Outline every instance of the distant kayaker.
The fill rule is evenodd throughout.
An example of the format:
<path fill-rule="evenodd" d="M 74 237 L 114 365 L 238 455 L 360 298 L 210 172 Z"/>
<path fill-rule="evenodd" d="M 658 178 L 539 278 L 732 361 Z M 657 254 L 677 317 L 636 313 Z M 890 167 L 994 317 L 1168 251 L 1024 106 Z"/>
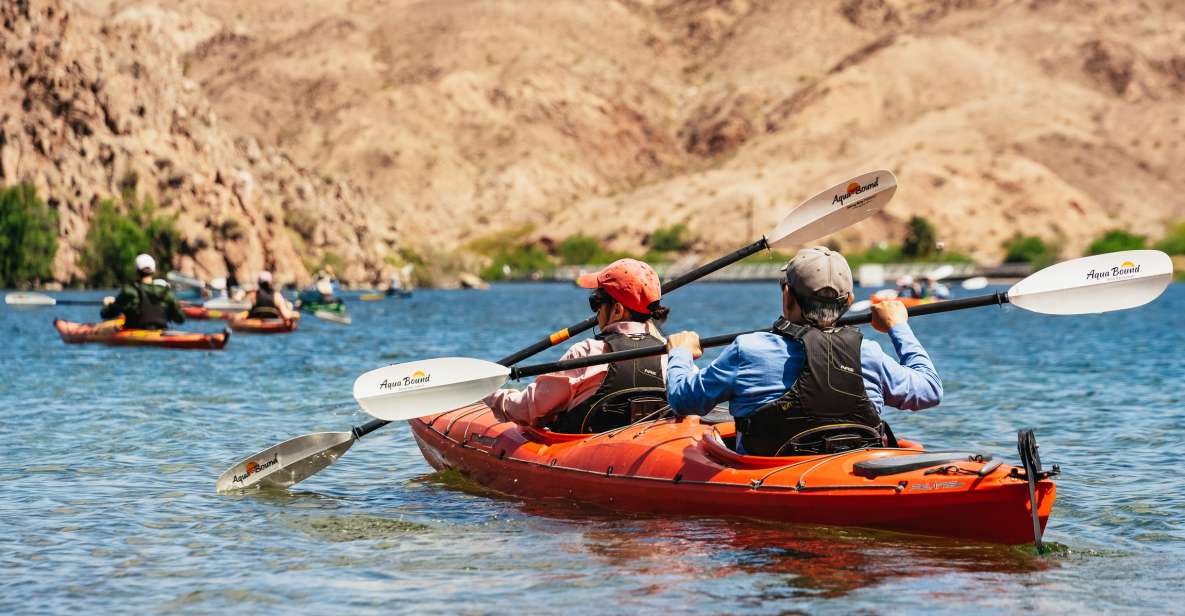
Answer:
<path fill-rule="evenodd" d="M 853 302 L 852 272 L 842 255 L 821 246 L 800 250 L 786 266 L 782 289 L 782 314 L 773 331 L 741 335 L 705 370 L 698 370 L 692 361 L 703 353 L 696 332 L 683 332 L 670 336 L 667 391 L 670 404 L 679 415 L 704 415 L 726 400 L 737 423 L 737 451 L 754 455 L 788 455 L 796 453 L 824 453 L 872 445 L 896 445 L 891 433 L 878 415 L 885 404 L 905 410 L 919 410 L 935 406 L 942 400 L 942 383 L 929 357 L 907 324 L 908 313 L 901 301 L 889 300 L 872 305 L 874 328 L 889 335 L 899 360 L 888 357 L 877 343 L 864 339 L 857 327 L 832 327 Z"/>
<path fill-rule="evenodd" d="M 125 329 L 166 329 L 169 322 L 183 323 L 185 319 L 179 303 L 168 286 L 160 286 L 152 283 L 156 269 L 155 260 L 150 255 L 140 254 L 135 259 L 135 266 L 140 279 L 122 288 L 116 297 L 108 296 L 103 299 L 103 306 L 100 313 L 102 318 L 111 319 L 123 315 Z"/>
<path fill-rule="evenodd" d="M 252 306 L 248 314 L 248 318 L 267 319 L 281 318 L 287 321 L 291 319 L 293 315 L 292 308 L 279 291 L 274 288 L 272 274 L 268 271 L 261 271 L 257 281 L 258 285 L 257 289 L 249 294 L 252 302 Z"/>
<path fill-rule="evenodd" d="M 499 419 L 535 426 L 546 426 L 556 432 L 571 433 L 596 432 L 626 425 L 641 415 L 659 409 L 664 403 L 666 357 L 652 357 L 637 360 L 589 367 L 542 375 L 524 389 L 500 389 L 484 400 Z M 595 314 L 600 332 L 596 337 L 574 343 L 563 356 L 564 360 L 636 348 L 664 344 L 651 320 L 664 320 L 669 310 L 661 305 L 661 286 L 658 276 L 648 264 L 632 259 L 620 259 L 599 272 L 582 275 L 577 282 L 580 287 L 594 289 L 588 301 Z"/>
<path fill-rule="evenodd" d="M 921 299 L 923 296 L 922 290 L 913 277 L 905 274 L 897 279 L 896 284 L 897 297 L 902 298 L 912 298 Z"/>

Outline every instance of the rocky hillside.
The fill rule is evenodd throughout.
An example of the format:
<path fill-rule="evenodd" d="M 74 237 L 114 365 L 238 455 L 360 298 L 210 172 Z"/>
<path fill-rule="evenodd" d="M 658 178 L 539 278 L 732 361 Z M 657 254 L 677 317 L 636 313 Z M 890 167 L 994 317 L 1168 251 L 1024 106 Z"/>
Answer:
<path fill-rule="evenodd" d="M 0 45 L 11 74 L 80 70 L 78 85 L 1 85 L 6 177 L 33 175 L 74 215 L 63 219 L 63 234 L 76 243 L 96 194 L 111 192 L 131 167 L 143 186 L 184 211 L 190 233 L 207 241 L 194 260 L 213 272 L 219 246 L 266 246 L 275 260 L 330 248 L 367 273 L 394 247 L 449 249 L 490 233 L 531 223 L 538 238 L 592 233 L 620 249 L 638 250 L 654 228 L 686 222 L 705 253 L 733 248 L 775 222 L 793 204 L 836 181 L 879 166 L 895 170 L 902 186 L 886 214 L 833 238 L 846 246 L 899 237 L 910 214 L 927 215 L 948 245 L 986 260 L 1000 257 L 1002 241 L 1018 232 L 1037 233 L 1076 255 L 1100 231 L 1120 227 L 1159 238 L 1169 221 L 1185 218 L 1185 201 L 1170 198 L 1185 177 L 1185 142 L 1179 139 L 1185 110 L 1185 4 L 1169 0 L 1117 3 L 1092 0 L 843 0 L 839 1 L 675 0 L 390 0 L 96 0 L 85 4 L 90 15 L 43 15 L 52 4 L 36 3 Z M 216 232 L 225 216 L 239 216 L 254 239 L 229 242 Z M 75 107 L 92 114 L 87 136 L 72 128 Z M 255 191 L 244 199 L 235 182 L 246 173 Z M 25 91 L 33 92 L 32 111 L 21 111 Z M 21 124 L 35 115 L 36 138 Z M 12 142 L 25 162 L 12 167 Z M 102 163 L 104 142 L 116 156 Z"/>
<path fill-rule="evenodd" d="M 372 208 L 366 193 L 347 178 L 323 174 L 296 163 L 289 156 L 220 121 L 198 83 L 186 78 L 172 43 L 134 21 L 98 19 L 70 5 L 53 0 L 0 2 L 0 139 L 0 184 L 30 181 L 59 213 L 61 242 L 54 266 L 54 277 L 64 282 L 81 276 L 76 261 L 98 201 L 132 190 L 156 200 L 164 213 L 176 216 L 183 243 L 180 269 L 207 277 L 234 275 L 247 282 L 262 268 L 274 270 L 281 279 L 308 280 L 308 269 L 328 250 L 349 263 L 344 278 L 361 281 L 381 269 L 395 233 L 383 208 Z"/>
<path fill-rule="evenodd" d="M 708 251 L 731 247 L 776 220 L 787 208 L 832 182 L 881 165 L 896 170 L 903 188 L 886 216 L 844 235 L 849 242 L 899 237 L 910 213 L 935 220 L 947 243 L 988 260 L 1000 256 L 1000 242 L 1020 230 L 1054 239 L 1071 255 L 1106 228 L 1123 227 L 1158 238 L 1168 220 L 1185 217 L 1185 202 L 1166 198 L 1184 178 L 1185 143 L 1178 139 L 1185 110 L 1185 4 L 1171 0 L 1119 3 L 1084 0 L 851 0 L 840 1 L 664 0 L 493 2 L 487 0 L 242 2 L 226 0 L 119 0 L 110 13 L 129 20 L 149 6 L 162 31 L 178 31 L 176 24 L 201 24 L 202 32 L 176 33 L 188 70 L 229 124 L 316 167 L 349 176 L 381 196 L 383 208 L 426 235 L 451 244 L 523 222 L 536 223 L 537 234 L 558 237 L 585 230 L 634 250 L 654 227 L 687 221 Z"/>

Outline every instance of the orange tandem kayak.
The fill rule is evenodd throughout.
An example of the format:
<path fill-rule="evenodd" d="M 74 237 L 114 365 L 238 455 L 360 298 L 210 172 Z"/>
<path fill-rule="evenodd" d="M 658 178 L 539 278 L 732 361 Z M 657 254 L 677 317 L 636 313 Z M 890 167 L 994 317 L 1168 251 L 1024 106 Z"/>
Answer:
<path fill-rule="evenodd" d="M 55 319 L 54 325 L 64 342 L 72 344 L 89 343 L 100 343 L 112 346 L 141 346 L 179 349 L 222 350 L 230 337 L 229 331 L 213 334 L 207 334 L 164 330 L 122 329 L 122 319 L 95 324 L 84 324 Z"/>
<path fill-rule="evenodd" d="M 409 422 L 425 459 L 437 470 L 456 469 L 487 488 L 519 497 L 568 499 L 629 512 L 707 516 L 736 516 L 799 523 L 863 527 L 1005 544 L 1033 542 L 1033 525 L 1027 481 L 1023 470 L 971 452 L 924 452 L 919 445 L 901 441 L 902 448 L 861 449 L 832 454 L 789 457 L 740 456 L 728 447 L 736 432 L 732 422 L 708 426 L 696 417 L 642 422 L 620 430 L 592 435 L 558 434 L 498 421 L 488 407 L 478 404 Z M 1055 483 L 1044 477 L 1035 484 L 1039 523 L 1044 530 L 1055 499 Z"/>
<path fill-rule="evenodd" d="M 299 313 L 294 314 L 291 319 L 273 318 L 247 318 L 245 312 L 240 312 L 228 319 L 229 326 L 232 330 L 240 332 L 264 334 L 289 333 L 296 330 L 300 317 Z"/>

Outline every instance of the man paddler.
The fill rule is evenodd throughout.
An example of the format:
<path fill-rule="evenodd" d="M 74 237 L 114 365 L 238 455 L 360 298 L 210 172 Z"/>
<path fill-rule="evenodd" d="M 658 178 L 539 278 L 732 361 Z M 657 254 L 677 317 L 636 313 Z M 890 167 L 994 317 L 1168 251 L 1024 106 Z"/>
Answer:
<path fill-rule="evenodd" d="M 642 414 L 661 408 L 665 389 L 664 377 L 666 356 L 589 367 L 542 375 L 524 389 L 499 389 L 484 400 L 498 418 L 566 433 L 596 432 L 626 425 Z M 636 348 L 664 344 L 652 322 L 665 319 L 669 310 L 661 305 L 661 286 L 658 276 L 648 264 L 632 259 L 620 259 L 599 272 L 583 275 L 576 281 L 580 287 L 593 289 L 589 299 L 590 308 L 596 313 L 599 335 L 576 343 L 562 356 L 564 360 Z"/>
<path fill-rule="evenodd" d="M 898 359 L 887 356 L 876 342 L 864 340 L 858 328 L 833 326 L 853 302 L 852 271 L 841 254 L 820 246 L 801 250 L 783 267 L 782 314 L 772 331 L 741 335 L 704 370 L 698 370 L 692 361 L 702 354 L 697 333 L 683 332 L 670 336 L 667 344 L 670 351 L 667 390 L 669 403 L 678 415 L 704 415 L 726 400 L 737 425 L 737 452 L 765 456 L 836 452 L 859 447 L 897 444 L 878 414 L 884 405 L 915 411 L 939 405 L 943 391 L 941 381 L 929 357 L 907 324 L 908 314 L 900 300 L 885 301 L 873 305 L 873 327 L 889 335 Z"/>
<path fill-rule="evenodd" d="M 167 328 L 169 322 L 183 323 L 185 319 L 180 306 L 169 287 L 154 284 L 153 280 L 156 269 L 155 259 L 147 254 L 139 254 L 134 261 L 139 280 L 123 287 L 116 297 L 108 296 L 104 298 L 100 314 L 103 319 L 112 319 L 122 315 L 124 319 L 123 329 L 147 329 L 158 330 Z"/>

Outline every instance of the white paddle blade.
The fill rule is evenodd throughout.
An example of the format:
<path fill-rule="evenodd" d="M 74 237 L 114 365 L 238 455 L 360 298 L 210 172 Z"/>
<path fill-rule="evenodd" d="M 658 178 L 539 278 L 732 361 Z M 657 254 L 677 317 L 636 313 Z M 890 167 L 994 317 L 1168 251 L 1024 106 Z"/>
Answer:
<path fill-rule="evenodd" d="M 873 293 L 872 297 L 882 300 L 897 299 L 898 293 L 896 289 L 882 289 Z"/>
<path fill-rule="evenodd" d="M 411 419 L 449 410 L 476 402 L 493 392 L 508 380 L 511 370 L 499 364 L 473 358 L 451 357 L 396 364 L 373 370 L 362 375 L 355 381 L 353 395 L 364 411 L 379 419 L 390 421 Z"/>
<path fill-rule="evenodd" d="M 351 432 L 324 432 L 310 434 L 294 438 L 259 452 L 241 461 L 223 473 L 216 482 L 216 490 L 220 493 L 243 490 L 249 488 L 264 488 L 285 489 L 316 473 L 335 461 L 349 449 L 355 440 Z"/>
<path fill-rule="evenodd" d="M 249 310 L 252 306 L 251 302 L 243 301 L 236 301 L 226 298 L 215 298 L 204 302 L 203 306 L 208 309 L 214 310 L 231 311 L 236 311 Z"/>
<path fill-rule="evenodd" d="M 350 325 L 352 322 L 352 318 L 348 315 L 325 310 L 317 310 L 312 314 L 316 317 L 322 320 L 344 325 Z"/>
<path fill-rule="evenodd" d="M 871 308 L 872 304 L 871 300 L 861 300 L 852 304 L 850 308 L 849 307 L 849 312 L 855 313 L 856 312 L 863 312 L 868 310 Z"/>
<path fill-rule="evenodd" d="M 966 290 L 979 290 L 987 287 L 989 283 L 988 279 L 985 277 L 979 276 L 966 279 L 961 283 L 961 287 Z"/>
<path fill-rule="evenodd" d="M 928 273 L 927 278 L 939 281 L 950 276 L 954 273 L 954 267 L 948 264 L 947 265 L 943 265 Z"/>
<path fill-rule="evenodd" d="M 1013 286 L 1008 292 L 1010 302 L 1027 310 L 1047 314 L 1066 315 L 1099 313 L 1142 306 L 1160 296 L 1172 280 L 1173 270 L 1171 259 L 1163 252 L 1152 250 L 1132 250 L 1085 257 L 1052 265 L 1035 273 Z"/>
<path fill-rule="evenodd" d="M 57 303 L 54 298 L 38 293 L 10 293 L 5 296 L 5 303 L 9 305 L 20 306 L 53 306 Z"/>
<path fill-rule="evenodd" d="M 771 247 L 785 247 L 805 244 L 845 228 L 865 219 L 882 210 L 892 198 L 897 186 L 895 177 L 889 170 L 880 170 L 865 174 L 838 184 L 796 207 L 774 230 L 767 239 Z"/>

